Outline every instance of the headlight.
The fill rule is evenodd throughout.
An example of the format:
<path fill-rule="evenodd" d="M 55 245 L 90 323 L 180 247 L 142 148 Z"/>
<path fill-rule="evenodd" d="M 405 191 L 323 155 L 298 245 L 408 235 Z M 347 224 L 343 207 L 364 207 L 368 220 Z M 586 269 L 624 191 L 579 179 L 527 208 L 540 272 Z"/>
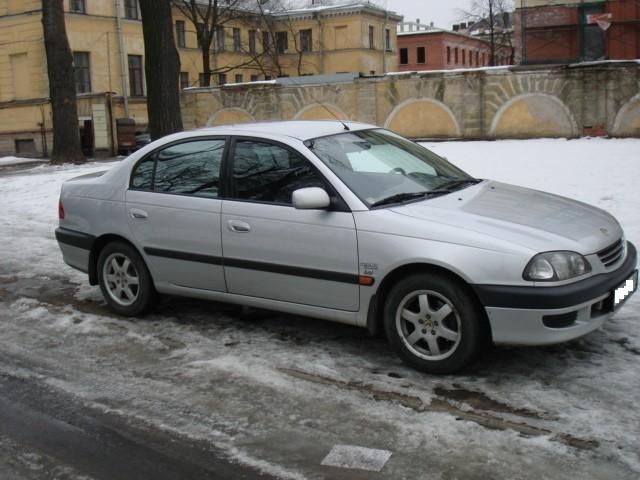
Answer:
<path fill-rule="evenodd" d="M 523 279 L 531 281 L 560 281 L 583 275 L 587 273 L 591 272 L 591 266 L 584 256 L 574 252 L 563 251 L 540 253 L 531 260 L 525 269 L 523 275 Z"/>

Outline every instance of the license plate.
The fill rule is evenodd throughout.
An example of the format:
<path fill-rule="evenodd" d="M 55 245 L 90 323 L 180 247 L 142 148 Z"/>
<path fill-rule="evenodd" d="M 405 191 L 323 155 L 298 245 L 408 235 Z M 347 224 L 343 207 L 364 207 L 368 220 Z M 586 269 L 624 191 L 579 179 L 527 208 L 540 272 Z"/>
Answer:
<path fill-rule="evenodd" d="M 638 286 L 638 271 L 636 270 L 631 277 L 627 279 L 624 283 L 614 290 L 614 308 L 617 309 L 637 290 Z"/>

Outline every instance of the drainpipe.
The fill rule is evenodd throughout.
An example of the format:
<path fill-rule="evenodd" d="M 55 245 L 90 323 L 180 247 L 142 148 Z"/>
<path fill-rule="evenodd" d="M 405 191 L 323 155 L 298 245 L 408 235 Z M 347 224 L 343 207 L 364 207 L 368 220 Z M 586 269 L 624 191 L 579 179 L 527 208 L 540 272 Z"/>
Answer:
<path fill-rule="evenodd" d="M 129 118 L 128 86 L 127 85 L 127 74 L 126 54 L 124 46 L 122 30 L 121 5 L 121 0 L 115 0 L 116 18 L 116 26 L 119 49 L 121 76 L 121 85 L 123 97 L 125 117 Z"/>

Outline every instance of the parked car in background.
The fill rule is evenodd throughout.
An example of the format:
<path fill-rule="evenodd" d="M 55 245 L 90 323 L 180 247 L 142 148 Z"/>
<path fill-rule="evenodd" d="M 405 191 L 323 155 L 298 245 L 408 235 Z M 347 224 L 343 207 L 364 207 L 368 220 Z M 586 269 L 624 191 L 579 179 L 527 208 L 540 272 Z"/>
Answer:
<path fill-rule="evenodd" d="M 88 273 L 90 284 L 99 284 L 109 306 L 118 314 L 136 316 L 149 311 L 158 293 L 230 302 L 367 327 L 372 334 L 382 331 L 403 359 L 417 369 L 435 373 L 453 373 L 471 362 L 486 343 L 544 345 L 575 339 L 600 327 L 637 288 L 637 253 L 614 217 L 598 208 L 555 195 L 473 177 L 423 147 L 383 129 L 359 123 L 328 122 L 281 122 L 217 127 L 172 135 L 147 145 L 108 171 L 71 179 L 63 184 L 60 199 L 60 226 L 55 232 L 66 263 Z"/>

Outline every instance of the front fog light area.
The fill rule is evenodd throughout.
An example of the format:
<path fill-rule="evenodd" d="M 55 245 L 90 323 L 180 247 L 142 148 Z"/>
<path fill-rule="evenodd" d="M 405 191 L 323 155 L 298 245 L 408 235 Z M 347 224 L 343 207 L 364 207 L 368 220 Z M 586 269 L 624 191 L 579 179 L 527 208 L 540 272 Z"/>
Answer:
<path fill-rule="evenodd" d="M 587 260 L 581 255 L 575 252 L 560 251 L 556 252 L 547 252 L 536 255 L 529 263 L 525 269 L 523 275 L 523 279 L 531 281 L 560 281 L 565 280 L 583 275 L 591 271 L 591 267 Z"/>

